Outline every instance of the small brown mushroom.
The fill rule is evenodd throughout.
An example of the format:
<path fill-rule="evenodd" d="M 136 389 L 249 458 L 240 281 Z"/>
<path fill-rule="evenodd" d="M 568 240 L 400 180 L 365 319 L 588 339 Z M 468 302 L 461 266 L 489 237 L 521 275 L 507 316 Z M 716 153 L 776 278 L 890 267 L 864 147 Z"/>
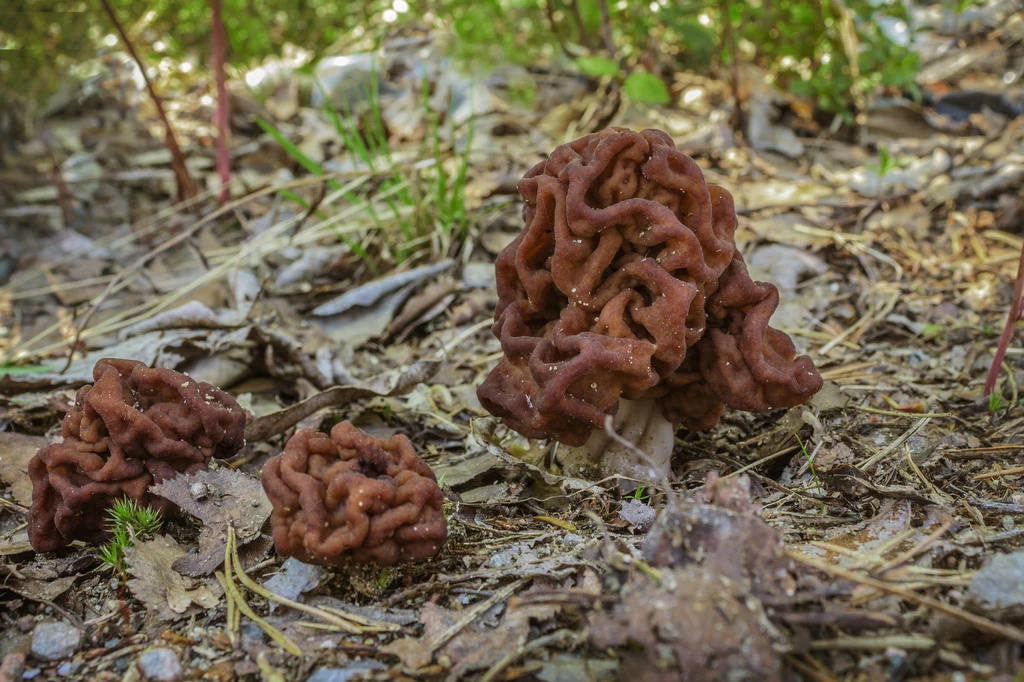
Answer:
<path fill-rule="evenodd" d="M 443 496 L 431 468 L 416 455 L 408 438 L 400 434 L 383 440 L 368 435 L 345 421 L 333 427 L 330 436 L 307 429 L 298 431 L 287 443 L 284 451 L 267 462 L 262 471 L 263 486 L 274 508 L 270 520 L 277 553 L 309 563 L 337 567 L 350 563 L 376 563 L 383 566 L 433 557 L 442 549 L 448 534 L 442 510 Z"/>
<path fill-rule="evenodd" d="M 663 131 L 610 128 L 556 148 L 549 158 L 526 173 L 518 187 L 524 199 L 524 230 L 496 259 L 498 300 L 493 331 L 500 341 L 505 356 L 477 391 L 484 408 L 527 437 L 552 439 L 571 446 L 582 446 L 590 460 L 603 456 L 609 443 L 603 432 L 606 416 L 618 416 L 616 427 L 633 432 L 635 444 L 646 438 L 652 463 L 620 462 L 611 468 L 649 481 L 666 472 L 672 447 L 670 421 L 696 430 L 714 426 L 726 407 L 756 412 L 803 403 L 823 386 L 810 357 L 798 355 L 789 336 L 767 325 L 780 300 L 774 285 L 752 281 L 735 243 L 736 213 L 728 191 L 706 183 L 698 166 Z M 627 411 L 619 403 L 639 401 Z"/>
<path fill-rule="evenodd" d="M 28 472 L 33 484 L 33 497 L 29 517 L 29 537 L 34 550 L 41 552 L 57 550 L 75 540 L 97 543 L 107 538 L 107 509 L 124 497 L 168 514 L 177 510 L 170 502 L 147 491 L 151 484 L 206 467 L 210 459 L 232 457 L 244 444 L 245 414 L 233 398 L 222 390 L 169 369 L 152 369 L 140 362 L 120 359 L 101 359 L 94 368 L 94 384 L 81 388 L 62 425 L 63 441 L 41 449 L 28 464 Z"/>

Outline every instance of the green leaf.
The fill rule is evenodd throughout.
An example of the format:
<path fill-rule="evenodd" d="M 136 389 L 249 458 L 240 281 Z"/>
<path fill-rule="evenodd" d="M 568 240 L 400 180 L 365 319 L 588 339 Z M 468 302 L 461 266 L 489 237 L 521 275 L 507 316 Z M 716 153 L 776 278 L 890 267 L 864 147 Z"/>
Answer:
<path fill-rule="evenodd" d="M 629 74 L 624 83 L 623 90 L 627 96 L 638 102 L 655 105 L 661 105 L 668 104 L 671 100 L 670 94 L 665 84 L 658 76 L 646 71 L 639 70 Z"/>
<path fill-rule="evenodd" d="M 942 325 L 934 324 L 926 324 L 922 330 L 922 334 L 925 336 L 931 336 L 936 335 L 944 331 L 944 327 Z"/>
<path fill-rule="evenodd" d="M 582 74 L 593 77 L 614 77 L 618 75 L 620 71 L 620 67 L 616 61 L 607 57 L 597 56 L 585 56 L 577 59 L 576 64 Z"/>
<path fill-rule="evenodd" d="M 34 373 L 44 372 L 53 370 L 55 366 L 49 365 L 29 365 L 17 366 L 0 364 L 0 377 L 9 376 L 16 376 Z"/>

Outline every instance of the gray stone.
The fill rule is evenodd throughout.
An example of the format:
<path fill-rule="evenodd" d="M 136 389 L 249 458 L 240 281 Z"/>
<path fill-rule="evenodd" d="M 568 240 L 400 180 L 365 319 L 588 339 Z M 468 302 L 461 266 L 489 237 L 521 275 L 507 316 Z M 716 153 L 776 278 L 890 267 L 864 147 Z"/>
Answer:
<path fill-rule="evenodd" d="M 344 668 L 332 668 L 322 667 L 318 669 L 308 678 L 307 682 L 349 682 L 360 679 L 365 675 L 372 672 L 387 669 L 385 665 L 377 661 L 371 660 L 358 660 L 350 663 Z"/>
<path fill-rule="evenodd" d="M 35 658 L 46 661 L 60 661 L 73 655 L 78 649 L 82 640 L 82 632 L 69 624 L 62 622 L 46 622 L 38 624 L 33 633 L 31 645 L 31 653 Z"/>
<path fill-rule="evenodd" d="M 137 666 L 142 678 L 148 682 L 177 682 L 182 679 L 182 669 L 177 654 L 169 648 L 152 648 L 140 654 L 137 660 Z"/>
<path fill-rule="evenodd" d="M 83 661 L 75 661 L 63 662 L 57 669 L 57 674 L 61 676 L 68 676 L 78 674 L 83 667 Z"/>

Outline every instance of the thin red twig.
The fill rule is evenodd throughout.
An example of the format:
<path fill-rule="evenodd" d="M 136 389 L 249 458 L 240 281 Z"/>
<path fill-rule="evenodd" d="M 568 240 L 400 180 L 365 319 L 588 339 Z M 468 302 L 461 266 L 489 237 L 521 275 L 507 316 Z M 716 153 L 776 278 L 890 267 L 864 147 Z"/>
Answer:
<path fill-rule="evenodd" d="M 149 93 L 165 129 L 165 144 L 172 156 L 171 166 L 176 178 L 177 183 L 178 201 L 190 200 L 195 194 L 195 187 L 185 164 L 185 160 L 177 141 L 171 124 L 167 116 L 161 100 L 148 76 L 146 66 L 132 44 L 108 0 L 100 0 L 105 11 L 113 24 L 126 48 L 140 70 Z"/>
<path fill-rule="evenodd" d="M 221 187 L 218 199 L 222 204 L 230 199 L 231 157 L 229 145 L 230 137 L 230 104 L 226 86 L 226 72 L 227 48 L 226 31 L 223 21 L 223 0 L 210 0 L 212 15 L 212 66 L 216 82 L 217 100 L 215 115 L 215 123 L 217 130 L 216 153 L 216 169 L 220 177 Z"/>
<path fill-rule="evenodd" d="M 1016 323 L 1021 317 L 1022 309 L 1024 302 L 1024 244 L 1021 253 L 1018 268 L 1009 314 L 992 362 L 985 385 L 984 395 L 989 396 L 995 389 L 1003 362 L 1015 329 Z"/>

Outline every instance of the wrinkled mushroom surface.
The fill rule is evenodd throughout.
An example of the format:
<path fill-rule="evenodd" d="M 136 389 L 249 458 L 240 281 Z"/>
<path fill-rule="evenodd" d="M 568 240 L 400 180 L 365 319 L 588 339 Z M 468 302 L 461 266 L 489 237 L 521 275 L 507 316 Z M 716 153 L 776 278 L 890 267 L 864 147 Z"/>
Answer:
<path fill-rule="evenodd" d="M 304 562 L 339 567 L 349 563 L 375 563 L 384 566 L 430 558 L 440 551 L 448 535 L 442 510 L 443 496 L 431 468 L 416 455 L 408 438 L 400 434 L 387 439 L 376 439 L 345 421 L 334 426 L 329 435 L 305 429 L 292 436 L 281 454 L 270 459 L 263 468 L 262 482 L 273 507 L 271 526 L 276 549 L 282 556 L 292 556 Z"/>
<path fill-rule="evenodd" d="M 35 551 L 52 551 L 77 540 L 94 543 L 106 539 L 107 510 L 116 501 L 125 497 L 168 514 L 176 510 L 173 504 L 147 492 L 150 484 L 204 468 L 212 457 L 223 458 L 235 455 L 244 443 L 245 413 L 226 392 L 170 369 L 154 369 L 134 360 L 102 359 L 94 367 L 94 384 L 81 388 L 62 425 L 63 440 L 41 449 L 29 463 L 28 471 L 33 484 L 33 498 L 29 518 L 29 537 Z"/>
<path fill-rule="evenodd" d="M 663 132 L 611 128 L 561 146 L 520 180 L 519 190 L 525 200 L 523 231 L 497 256 L 496 275 L 499 298 L 493 330 L 505 355 L 478 390 L 481 403 L 522 435 L 580 446 L 617 410 L 620 399 L 655 398 L 669 420 L 697 430 L 715 425 L 725 407 L 758 411 L 804 403 L 823 383 L 810 358 L 798 355 L 789 336 L 767 325 L 780 300 L 776 286 L 752 281 L 734 241 L 736 217 L 731 195 L 722 188 L 706 184 L 699 167 Z"/>

